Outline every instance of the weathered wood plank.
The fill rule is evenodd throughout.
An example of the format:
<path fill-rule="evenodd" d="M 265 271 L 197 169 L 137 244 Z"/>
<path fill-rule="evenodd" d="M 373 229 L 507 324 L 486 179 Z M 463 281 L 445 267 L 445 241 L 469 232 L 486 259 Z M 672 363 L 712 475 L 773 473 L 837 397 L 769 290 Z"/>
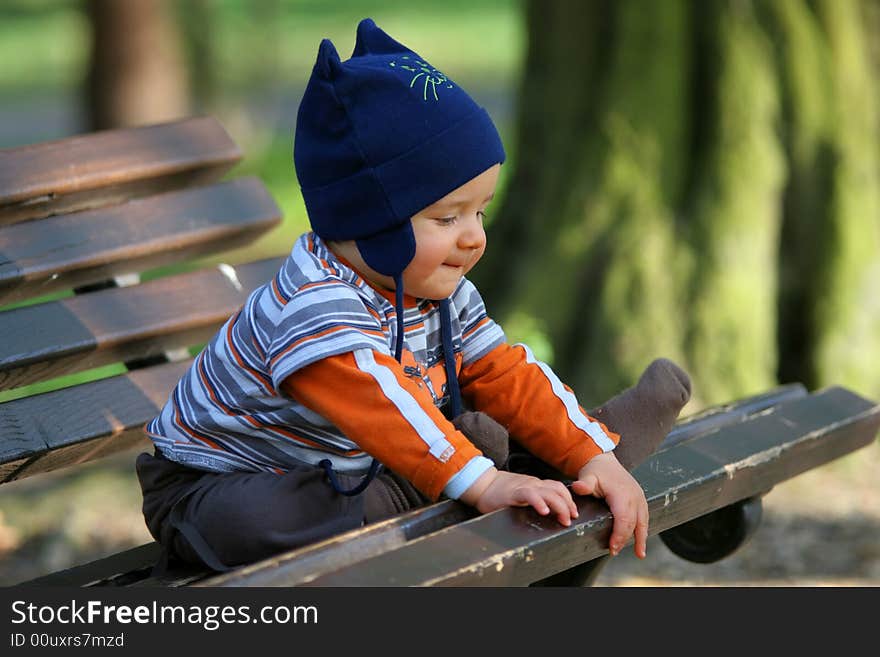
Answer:
<path fill-rule="evenodd" d="M 187 360 L 138 370 L 122 375 L 0 404 L 0 484 L 35 474 L 98 458 L 140 444 L 149 447 L 142 430 L 143 425 L 157 415 L 172 389 L 192 361 Z"/>
<path fill-rule="evenodd" d="M 740 421 L 745 421 L 755 414 L 787 401 L 804 397 L 810 394 L 801 383 L 784 384 L 756 395 L 707 408 L 700 412 L 680 420 L 658 448 L 658 452 L 669 448 L 679 443 L 731 425 Z"/>
<path fill-rule="evenodd" d="M 4 337 L 0 344 L 0 391 L 110 363 L 161 355 L 164 351 L 204 343 L 243 304 L 251 291 L 271 278 L 277 271 L 283 259 L 271 258 L 220 271 L 215 268 L 162 278 L 131 287 L 109 289 L 42 304 L 20 308 L 0 313 L 0 324 Z"/>
<path fill-rule="evenodd" d="M 207 187 L 171 192 L 110 207 L 10 226 L 0 229 L 0 305 L 34 296 L 108 279 L 115 275 L 136 272 L 199 255 L 221 251 L 245 244 L 280 222 L 281 211 L 258 178 L 244 178 Z"/>
<path fill-rule="evenodd" d="M 871 443 L 880 425 L 880 406 L 837 386 L 805 397 L 790 400 L 738 423 L 673 446 L 653 456 L 635 472 L 648 497 L 651 514 L 651 535 L 739 500 L 769 490 L 775 484 Z M 234 578 L 229 574 L 204 580 L 200 585 L 304 585 L 327 586 L 524 585 L 606 554 L 612 518 L 605 504 L 590 497 L 577 497 L 580 516 L 568 529 L 527 509 L 504 509 L 469 520 L 405 543 L 400 547 L 356 562 L 348 566 L 295 581 L 285 575 L 283 567 L 250 572 L 248 577 Z"/>
<path fill-rule="evenodd" d="M 119 203 L 132 198 L 216 180 L 241 159 L 241 152 L 217 120 L 208 116 L 162 124 L 98 132 L 42 143 L 0 150 L 0 225 L 61 213 Z"/>
<path fill-rule="evenodd" d="M 153 542 L 117 553 L 105 559 L 97 560 L 30 580 L 20 585 L 27 586 L 125 586 L 133 578 L 139 579 L 147 576 L 158 559 L 162 549 L 158 543 Z"/>

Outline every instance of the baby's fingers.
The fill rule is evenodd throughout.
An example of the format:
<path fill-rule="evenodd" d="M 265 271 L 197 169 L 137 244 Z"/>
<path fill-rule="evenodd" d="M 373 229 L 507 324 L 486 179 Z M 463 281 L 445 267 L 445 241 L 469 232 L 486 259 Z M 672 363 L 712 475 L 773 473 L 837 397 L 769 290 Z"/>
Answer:
<path fill-rule="evenodd" d="M 609 540 L 609 552 L 615 557 L 633 534 L 637 524 L 638 517 L 636 509 L 632 504 L 620 505 L 614 504 L 611 509 L 614 518 L 612 534 Z"/>
<path fill-rule="evenodd" d="M 576 507 L 572 511 L 572 501 L 566 489 L 564 495 L 557 490 L 551 487 L 545 488 L 535 488 L 524 491 L 524 495 L 525 501 L 537 511 L 540 515 L 547 515 L 552 511 L 556 516 L 559 522 L 565 526 L 571 525 L 571 517 L 577 513 Z"/>
<path fill-rule="evenodd" d="M 565 511 L 564 515 L 566 520 L 578 517 L 578 513 L 577 506 L 572 496 L 571 492 L 566 485 L 559 481 L 553 480 L 547 480 L 546 485 L 560 497 Z M 571 523 L 569 522 L 562 522 L 567 526 Z"/>
<path fill-rule="evenodd" d="M 540 515 L 545 515 L 549 514 L 551 510 L 544 498 L 536 488 L 524 488 L 517 491 L 518 502 L 523 506 L 532 506 Z"/>
<path fill-rule="evenodd" d="M 570 526 L 572 517 L 577 517 L 577 508 L 568 490 L 560 484 L 561 492 L 557 490 L 548 491 L 545 498 L 556 513 L 558 521 L 566 527 Z"/>

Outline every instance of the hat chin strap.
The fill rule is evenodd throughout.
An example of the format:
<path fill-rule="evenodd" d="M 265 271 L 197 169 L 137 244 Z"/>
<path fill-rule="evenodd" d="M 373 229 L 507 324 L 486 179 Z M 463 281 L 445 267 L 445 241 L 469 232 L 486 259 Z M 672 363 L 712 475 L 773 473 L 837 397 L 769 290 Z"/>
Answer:
<path fill-rule="evenodd" d="M 397 317 L 397 332 L 395 346 L 395 359 L 399 362 L 401 362 L 403 346 L 404 326 L 404 314 L 403 299 L 404 295 L 402 273 L 399 273 L 394 276 L 395 290 L 395 309 Z"/>
<path fill-rule="evenodd" d="M 451 418 L 456 418 L 461 414 L 462 410 L 461 398 L 455 365 L 455 355 L 452 337 L 451 304 L 448 298 L 440 301 L 441 335 L 447 379 L 447 389 L 450 395 L 451 409 Z"/>
<path fill-rule="evenodd" d="M 451 418 L 458 417 L 462 411 L 462 405 L 455 364 L 455 355 L 452 335 L 451 304 L 449 298 L 440 301 L 441 335 L 447 383 L 447 390 L 450 396 L 451 410 Z M 403 305 L 404 289 L 402 273 L 394 275 L 395 289 L 395 309 L 397 317 L 397 332 L 395 344 L 395 359 L 400 363 L 402 358 L 404 327 L 404 309 Z"/>

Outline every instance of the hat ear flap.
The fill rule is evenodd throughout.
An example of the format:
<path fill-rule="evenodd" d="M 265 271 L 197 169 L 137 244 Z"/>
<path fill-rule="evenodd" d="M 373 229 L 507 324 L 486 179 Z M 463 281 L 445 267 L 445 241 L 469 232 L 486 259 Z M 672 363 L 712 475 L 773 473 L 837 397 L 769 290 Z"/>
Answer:
<path fill-rule="evenodd" d="M 333 44 L 330 40 L 325 38 L 320 42 L 316 64 L 316 68 L 324 78 L 330 80 L 334 78 L 336 73 L 341 69 L 341 62 L 338 53 Z"/>
<path fill-rule="evenodd" d="M 363 56 L 369 54 L 387 54 L 399 52 L 410 52 L 410 49 L 393 39 L 377 26 L 373 20 L 369 18 L 365 18 L 359 24 L 357 29 L 355 46 L 351 57 Z"/>

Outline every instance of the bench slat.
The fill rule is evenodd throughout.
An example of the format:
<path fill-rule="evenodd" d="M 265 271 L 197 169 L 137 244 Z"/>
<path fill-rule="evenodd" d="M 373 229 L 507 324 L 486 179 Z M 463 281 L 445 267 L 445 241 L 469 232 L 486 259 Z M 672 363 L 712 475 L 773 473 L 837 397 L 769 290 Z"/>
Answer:
<path fill-rule="evenodd" d="M 802 383 L 781 384 L 773 389 L 745 398 L 707 408 L 700 412 L 680 420 L 663 442 L 658 450 L 667 449 L 674 445 L 728 426 L 738 421 L 745 421 L 755 414 L 787 401 L 804 397 L 810 394 Z"/>
<path fill-rule="evenodd" d="M 842 388 L 834 387 L 808 396 L 792 399 L 744 421 L 677 444 L 658 453 L 633 472 L 648 497 L 652 535 L 734 502 L 769 490 L 773 485 L 871 443 L 880 426 L 880 406 Z M 503 509 L 441 530 L 350 565 L 298 581 L 287 576 L 284 565 L 248 571 L 247 577 L 232 573 L 202 580 L 198 586 L 235 585 L 395 586 L 468 585 L 497 586 L 525 585 L 605 554 L 612 518 L 605 504 L 590 497 L 577 497 L 579 516 L 568 529 L 525 508 Z M 291 572 L 296 572 L 296 562 L 289 560 Z"/>
<path fill-rule="evenodd" d="M 0 390 L 9 389 L 46 379 L 111 363 L 161 355 L 164 351 L 203 343 L 243 304 L 251 291 L 271 278 L 277 272 L 283 258 L 272 258 L 233 267 L 234 277 L 229 277 L 215 268 L 157 279 L 131 287 L 113 288 L 47 303 L 10 310 L 0 314 L 4 337 L 0 344 Z"/>
<path fill-rule="evenodd" d="M 126 374 L 0 404 L 0 484 L 35 474 L 98 458 L 141 444 L 150 446 L 142 430 L 144 424 L 157 415 L 174 386 L 189 366 L 190 359 L 134 371 Z"/>
<path fill-rule="evenodd" d="M 142 579 L 148 575 L 162 553 L 159 543 L 153 542 L 123 551 L 106 558 L 97 560 L 20 583 L 25 586 L 75 586 L 79 587 L 99 585 L 104 586 L 124 586 L 133 578 Z"/>
<path fill-rule="evenodd" d="M 0 225 L 77 210 L 118 203 L 131 198 L 217 180 L 241 158 L 241 152 L 217 120 L 208 116 L 163 124 L 105 131 L 20 147 L 0 150 Z"/>
<path fill-rule="evenodd" d="M 108 279 L 115 275 L 136 272 L 199 255 L 226 250 L 246 243 L 280 222 L 280 210 L 258 178 L 246 178 L 205 187 L 172 192 L 109 207 L 0 228 L 0 305 L 37 295 Z"/>

